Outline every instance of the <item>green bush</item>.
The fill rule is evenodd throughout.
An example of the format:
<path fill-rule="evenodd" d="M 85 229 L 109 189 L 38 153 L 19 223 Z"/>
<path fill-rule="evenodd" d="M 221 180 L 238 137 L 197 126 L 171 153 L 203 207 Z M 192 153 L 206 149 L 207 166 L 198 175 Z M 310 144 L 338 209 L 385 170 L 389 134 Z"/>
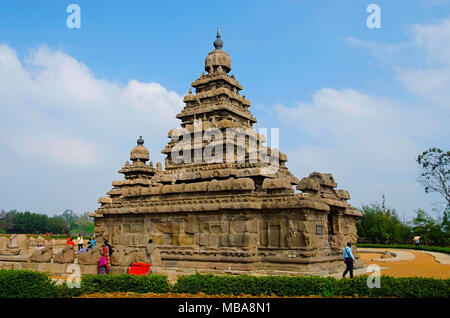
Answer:
<path fill-rule="evenodd" d="M 381 288 L 368 288 L 367 283 L 368 276 L 358 276 L 353 279 L 338 279 L 331 277 L 323 277 L 315 276 L 305 277 L 271 276 L 258 277 L 245 275 L 233 276 L 229 275 L 219 276 L 195 274 L 195 275 L 180 277 L 174 287 L 174 292 L 195 294 L 201 292 L 208 294 L 231 294 L 236 296 L 242 294 L 260 295 L 295 296 L 309 296 L 340 297 L 356 295 L 366 297 L 429 298 L 450 298 L 450 279 L 445 280 L 429 278 L 396 278 L 385 276 L 380 277 Z"/>
<path fill-rule="evenodd" d="M 0 298 L 39 298 L 58 297 L 58 289 L 46 273 L 24 270 L 0 270 Z"/>
<path fill-rule="evenodd" d="M 415 277 L 411 278 L 397 278 L 386 276 L 380 276 L 381 288 L 368 288 L 367 283 L 368 276 L 357 276 L 352 279 L 338 279 L 331 277 L 307 276 L 272 276 L 224 275 L 215 276 L 198 274 L 179 277 L 177 282 L 172 289 L 165 275 L 153 275 L 138 276 L 125 274 L 95 275 L 86 275 L 82 277 L 81 288 L 69 288 L 65 283 L 57 287 L 45 273 L 22 270 L 0 270 L 0 298 L 11 297 L 29 298 L 34 297 L 43 298 L 52 297 L 76 297 L 84 294 L 113 292 L 158 293 L 170 292 L 196 294 L 200 291 L 209 294 L 235 295 L 248 294 L 256 296 L 262 295 L 293 296 L 308 296 L 341 297 L 357 295 L 361 297 L 429 298 L 450 298 L 450 279 L 439 279 Z"/>
<path fill-rule="evenodd" d="M 405 245 L 395 244 L 391 245 L 381 244 L 370 244 L 356 243 L 357 247 L 378 248 L 389 248 L 410 249 L 416 249 L 414 245 Z M 450 254 L 450 247 L 446 247 L 430 246 L 423 245 L 419 247 L 419 250 L 421 250 L 433 252 L 438 252 Z"/>
<path fill-rule="evenodd" d="M 154 274 L 141 276 L 122 274 L 110 274 L 108 275 L 83 275 L 81 281 L 80 288 L 70 288 L 65 284 L 59 286 L 59 293 L 61 297 L 75 297 L 84 294 L 98 293 L 119 292 L 150 293 L 160 293 L 169 292 L 170 288 L 167 276 Z"/>
<path fill-rule="evenodd" d="M 97 292 L 101 293 L 112 292 L 123 292 L 146 293 L 162 293 L 170 291 L 169 284 L 166 276 L 153 274 L 140 276 L 124 274 L 111 274 L 109 275 L 89 275 L 83 276 L 81 283 L 81 287 L 85 293 L 93 293 Z"/>

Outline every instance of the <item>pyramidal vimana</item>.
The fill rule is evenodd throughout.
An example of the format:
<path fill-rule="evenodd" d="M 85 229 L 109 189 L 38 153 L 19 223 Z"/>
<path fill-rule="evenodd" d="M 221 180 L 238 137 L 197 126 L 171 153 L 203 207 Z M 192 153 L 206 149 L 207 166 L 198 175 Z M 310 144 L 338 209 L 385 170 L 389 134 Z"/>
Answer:
<path fill-rule="evenodd" d="M 347 202 L 350 198 L 348 191 L 335 189 L 337 185 L 332 175 L 314 172 L 300 181 L 286 168 L 287 156 L 276 149 L 264 146 L 265 137 L 253 128 L 256 120 L 249 110 L 250 102 L 241 92 L 243 88 L 231 72 L 231 57 L 222 49 L 223 43 L 218 30 L 213 50 L 205 58 L 205 72 L 191 84 L 192 88 L 184 98 L 185 107 L 176 116 L 181 122 L 180 127 L 170 130 L 168 136 L 170 140 L 162 153 L 166 155 L 164 169 L 160 163 L 153 167 L 148 149 L 144 145 L 144 140 L 140 137 L 131 152 L 130 159 L 119 172 L 124 175 L 124 180 L 114 181 L 108 195 L 99 199 L 100 207 L 90 215 L 95 218 L 95 235 L 99 243 L 108 240 L 113 247 L 112 272 L 126 272 L 131 263 L 150 261 L 149 240 L 159 252 L 161 261 L 152 265 L 152 271 L 177 275 L 195 273 L 234 273 L 294 275 L 335 273 L 343 268 L 341 252 L 347 241 L 357 242 L 356 220 L 362 214 Z"/>

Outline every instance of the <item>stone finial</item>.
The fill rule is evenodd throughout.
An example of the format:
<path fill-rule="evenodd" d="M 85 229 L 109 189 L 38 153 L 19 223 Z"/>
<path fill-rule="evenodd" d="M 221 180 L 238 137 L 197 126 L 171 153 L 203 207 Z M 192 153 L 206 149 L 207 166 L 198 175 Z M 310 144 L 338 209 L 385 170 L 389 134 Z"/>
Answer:
<path fill-rule="evenodd" d="M 161 162 L 157 162 L 156 166 L 157 172 L 157 173 L 161 173 L 162 171 L 162 166 Z"/>
<path fill-rule="evenodd" d="M 144 141 L 141 135 L 137 141 L 138 146 L 139 145 L 143 145 L 144 143 Z"/>
<path fill-rule="evenodd" d="M 214 74 L 218 66 L 221 66 L 223 70 L 227 73 L 231 71 L 231 58 L 226 52 L 222 50 L 223 44 L 220 34 L 219 28 L 217 34 L 214 44 L 215 50 L 209 52 L 205 60 L 205 70 L 210 74 Z"/>
<path fill-rule="evenodd" d="M 189 88 L 189 93 L 188 91 L 189 95 L 192 95 L 192 90 L 193 89 Z"/>
<path fill-rule="evenodd" d="M 220 30 L 221 29 L 217 28 L 217 32 L 216 39 L 213 44 L 214 44 L 214 46 L 216 50 L 218 49 L 222 49 L 223 45 L 223 41 L 221 39 Z"/>

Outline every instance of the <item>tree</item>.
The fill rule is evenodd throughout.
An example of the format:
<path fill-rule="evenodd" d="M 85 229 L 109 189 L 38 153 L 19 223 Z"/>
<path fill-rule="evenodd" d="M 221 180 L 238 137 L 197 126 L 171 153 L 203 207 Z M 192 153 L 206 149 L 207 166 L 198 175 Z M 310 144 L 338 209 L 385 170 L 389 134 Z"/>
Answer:
<path fill-rule="evenodd" d="M 401 222 L 395 210 L 387 208 L 383 203 L 382 205 L 375 203 L 377 204 L 363 205 L 362 210 L 362 217 L 357 220 L 358 241 L 366 243 L 379 243 L 384 244 L 403 243 L 409 240 L 411 236 L 411 232 L 409 227 Z"/>
<path fill-rule="evenodd" d="M 425 151 L 417 157 L 416 161 L 420 166 L 422 170 L 418 178 L 418 180 L 425 188 L 426 193 L 436 192 L 442 195 L 447 202 L 447 207 L 450 207 L 450 151 L 445 152 L 438 148 L 430 148 L 429 150 Z"/>
<path fill-rule="evenodd" d="M 89 217 L 89 212 L 85 212 L 79 216 L 77 214 L 77 218 L 70 224 L 70 230 L 72 235 L 75 235 L 79 233 L 86 235 L 94 232 L 94 223 L 91 217 Z"/>
<path fill-rule="evenodd" d="M 78 218 L 77 214 L 72 211 L 73 210 L 67 209 L 61 214 L 62 217 L 69 226 L 78 219 Z"/>
<path fill-rule="evenodd" d="M 51 232 L 56 234 L 69 233 L 69 227 L 68 225 L 62 216 L 54 216 L 48 219 L 48 228 L 47 232 Z"/>
<path fill-rule="evenodd" d="M 419 208 L 416 212 L 416 217 L 412 221 L 412 230 L 414 231 L 414 235 L 420 235 L 422 240 L 428 245 L 446 246 L 449 242 L 449 237 L 444 228 L 444 224 L 448 221 L 439 222 L 431 217 L 427 212 Z"/>

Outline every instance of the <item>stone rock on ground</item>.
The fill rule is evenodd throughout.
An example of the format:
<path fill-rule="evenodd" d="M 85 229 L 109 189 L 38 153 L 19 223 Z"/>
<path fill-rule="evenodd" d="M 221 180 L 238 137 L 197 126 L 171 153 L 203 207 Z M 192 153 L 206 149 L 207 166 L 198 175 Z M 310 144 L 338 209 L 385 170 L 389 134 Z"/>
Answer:
<path fill-rule="evenodd" d="M 6 249 L 7 248 L 7 244 L 8 238 L 4 237 L 0 237 L 0 250 Z"/>
<path fill-rule="evenodd" d="M 101 249 L 98 245 L 92 249 L 86 252 L 85 252 L 78 254 L 78 264 L 90 265 L 94 265 L 98 264 L 99 258 L 100 260 L 101 255 L 100 253 Z"/>
<path fill-rule="evenodd" d="M 383 258 L 391 258 L 396 256 L 397 255 L 389 251 L 387 251 L 380 257 Z"/>
<path fill-rule="evenodd" d="M 71 245 L 66 245 L 62 250 L 62 251 L 54 256 L 54 263 L 70 263 L 74 262 L 75 258 L 75 254 L 74 247 Z"/>
<path fill-rule="evenodd" d="M 44 263 L 50 263 L 53 256 L 53 250 L 52 246 L 48 245 L 41 250 L 36 250 L 32 253 L 31 257 L 31 261 L 33 262 Z"/>
<path fill-rule="evenodd" d="M 21 248 L 26 247 L 28 240 L 28 239 L 25 234 L 12 234 L 9 240 L 8 242 L 7 240 L 7 248 Z"/>

